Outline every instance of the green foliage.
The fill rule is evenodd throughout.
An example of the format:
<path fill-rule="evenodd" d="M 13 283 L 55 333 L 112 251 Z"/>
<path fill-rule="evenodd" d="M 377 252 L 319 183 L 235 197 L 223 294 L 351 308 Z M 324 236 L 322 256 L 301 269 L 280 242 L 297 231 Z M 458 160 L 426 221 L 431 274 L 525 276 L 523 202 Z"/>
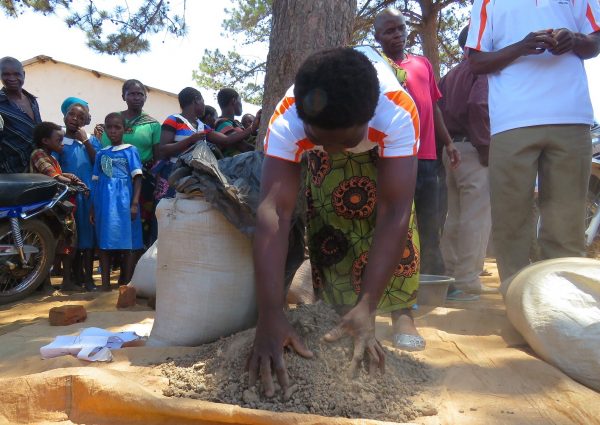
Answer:
<path fill-rule="evenodd" d="M 439 21 L 438 34 L 437 34 L 439 49 L 442 75 L 448 72 L 450 68 L 461 60 L 462 55 L 462 51 L 457 41 L 458 35 L 465 26 L 468 25 L 468 14 L 463 6 L 470 5 L 470 2 L 458 2 L 441 11 L 441 18 Z"/>
<path fill-rule="evenodd" d="M 200 64 L 198 70 L 193 71 L 193 77 L 199 86 L 217 90 L 226 87 L 231 87 L 237 90 L 245 101 L 255 104 L 260 104 L 262 101 L 262 82 L 264 75 L 266 63 L 264 62 L 244 58 L 236 52 L 231 51 L 224 55 L 219 49 L 213 50 L 206 49 Z"/>
<path fill-rule="evenodd" d="M 229 18 L 224 21 L 222 25 L 225 32 L 223 35 L 226 36 L 230 34 L 235 36 L 242 35 L 244 44 L 263 43 L 267 43 L 269 40 L 271 25 L 272 0 L 237 0 L 233 9 L 224 9 Z"/>
<path fill-rule="evenodd" d="M 414 53 L 422 53 L 422 42 L 420 34 L 424 27 L 424 9 L 430 12 L 437 21 L 437 35 L 441 68 L 443 73 L 459 61 L 462 56 L 455 39 L 469 17 L 465 7 L 471 4 L 469 0 L 359 0 L 353 32 L 352 44 L 374 44 L 372 27 L 375 16 L 388 7 L 394 7 L 402 11 L 406 18 L 410 29 L 407 44 L 407 50 Z M 227 86 L 236 88 L 248 102 L 260 104 L 262 100 L 262 83 L 266 62 L 242 59 L 239 54 L 232 52 L 224 54 L 218 50 L 206 50 L 198 69 L 192 75 L 200 86 L 216 89 Z M 270 35 L 272 0 L 236 0 L 233 8 L 224 10 L 229 15 L 222 25 L 224 31 L 223 36 L 232 37 L 241 44 L 268 43 Z"/>
<path fill-rule="evenodd" d="M 161 0 L 143 0 L 137 10 L 132 10 L 125 1 L 125 6 L 117 6 L 112 9 L 104 9 L 99 6 L 102 2 L 91 0 L 87 1 L 59 0 L 0 0 L 0 8 L 9 17 L 17 17 L 28 10 L 45 14 L 57 14 L 63 12 L 66 16 L 65 21 L 68 26 L 80 29 L 86 34 L 88 46 L 94 51 L 111 55 L 117 55 L 124 61 L 129 54 L 148 52 L 150 45 L 146 37 L 164 31 L 179 36 L 185 35 L 186 29 L 184 15 L 172 14 L 169 1 Z"/>

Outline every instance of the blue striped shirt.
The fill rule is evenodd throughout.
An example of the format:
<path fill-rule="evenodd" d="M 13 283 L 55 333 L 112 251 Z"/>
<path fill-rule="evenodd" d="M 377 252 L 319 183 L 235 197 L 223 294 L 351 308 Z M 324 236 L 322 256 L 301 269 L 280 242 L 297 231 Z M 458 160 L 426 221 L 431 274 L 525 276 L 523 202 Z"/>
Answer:
<path fill-rule="evenodd" d="M 37 101 L 33 95 L 24 90 L 23 93 L 29 100 L 34 114 L 34 119 L 24 112 L 8 99 L 4 87 L 0 91 L 0 114 L 4 122 L 4 127 L 0 134 L 0 173 L 18 173 L 27 172 L 30 156 L 33 150 L 33 130 L 36 125 L 42 122 Z"/>

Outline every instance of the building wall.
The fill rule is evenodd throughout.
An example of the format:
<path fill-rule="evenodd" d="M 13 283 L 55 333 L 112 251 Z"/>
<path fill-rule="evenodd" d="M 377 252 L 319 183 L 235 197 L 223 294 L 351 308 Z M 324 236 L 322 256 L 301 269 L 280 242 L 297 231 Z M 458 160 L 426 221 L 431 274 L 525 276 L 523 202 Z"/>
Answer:
<path fill-rule="evenodd" d="M 121 92 L 123 81 L 99 74 L 94 71 L 81 69 L 62 63 L 55 63 L 49 60 L 45 62 L 36 62 L 25 66 L 26 74 L 24 88 L 37 97 L 40 107 L 41 116 L 44 121 L 50 121 L 63 125 L 63 117 L 59 107 L 66 97 L 73 96 L 86 100 L 89 104 L 93 122 L 86 129 L 91 133 L 95 124 L 103 122 L 105 116 L 109 113 L 126 109 L 126 105 L 122 98 Z M 150 89 L 144 110 L 156 119 L 162 123 L 167 116 L 180 111 L 177 95 Z M 132 76 L 138 79 L 143 82 L 143 76 Z"/>

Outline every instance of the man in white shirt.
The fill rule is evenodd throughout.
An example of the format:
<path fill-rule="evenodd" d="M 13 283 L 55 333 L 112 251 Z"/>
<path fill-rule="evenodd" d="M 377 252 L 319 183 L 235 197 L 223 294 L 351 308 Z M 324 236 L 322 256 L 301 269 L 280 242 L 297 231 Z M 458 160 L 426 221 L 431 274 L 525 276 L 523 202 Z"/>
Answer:
<path fill-rule="evenodd" d="M 584 255 L 584 223 L 585 201 L 590 171 L 591 143 L 590 131 L 593 115 L 583 60 L 597 56 L 600 51 L 600 6 L 597 0 L 474 0 L 467 44 L 471 66 L 475 73 L 488 74 L 490 124 L 492 134 L 489 165 L 494 248 L 496 252 L 500 278 L 504 280 L 528 265 L 533 221 L 531 215 L 536 174 L 539 174 L 539 196 L 541 223 L 538 240 L 543 259 Z"/>

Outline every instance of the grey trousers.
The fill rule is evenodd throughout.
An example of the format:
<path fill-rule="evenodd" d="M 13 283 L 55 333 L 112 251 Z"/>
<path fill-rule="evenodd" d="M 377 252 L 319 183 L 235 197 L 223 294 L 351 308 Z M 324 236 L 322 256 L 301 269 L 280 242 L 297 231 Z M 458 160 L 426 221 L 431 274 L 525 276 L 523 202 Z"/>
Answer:
<path fill-rule="evenodd" d="M 455 278 L 455 287 L 464 291 L 478 293 L 482 290 L 479 275 L 483 269 L 485 255 L 491 228 L 491 221 L 488 168 L 480 164 L 477 150 L 472 146 L 469 141 L 455 143 L 456 148 L 460 151 L 462 160 L 460 165 L 456 170 L 452 170 L 447 155 L 443 157 L 446 173 L 446 181 L 448 189 L 448 211 L 441 242 L 441 247 L 447 274 Z"/>
<path fill-rule="evenodd" d="M 505 280 L 530 263 L 530 252 L 534 223 L 532 217 L 536 173 L 539 177 L 538 194 L 540 217 L 540 226 L 538 241 L 541 257 L 545 259 L 584 255 L 585 205 L 591 165 L 591 138 L 589 125 L 546 125 L 520 128 L 493 135 L 490 150 L 490 176 L 492 219 L 492 232 L 500 279 Z"/>

